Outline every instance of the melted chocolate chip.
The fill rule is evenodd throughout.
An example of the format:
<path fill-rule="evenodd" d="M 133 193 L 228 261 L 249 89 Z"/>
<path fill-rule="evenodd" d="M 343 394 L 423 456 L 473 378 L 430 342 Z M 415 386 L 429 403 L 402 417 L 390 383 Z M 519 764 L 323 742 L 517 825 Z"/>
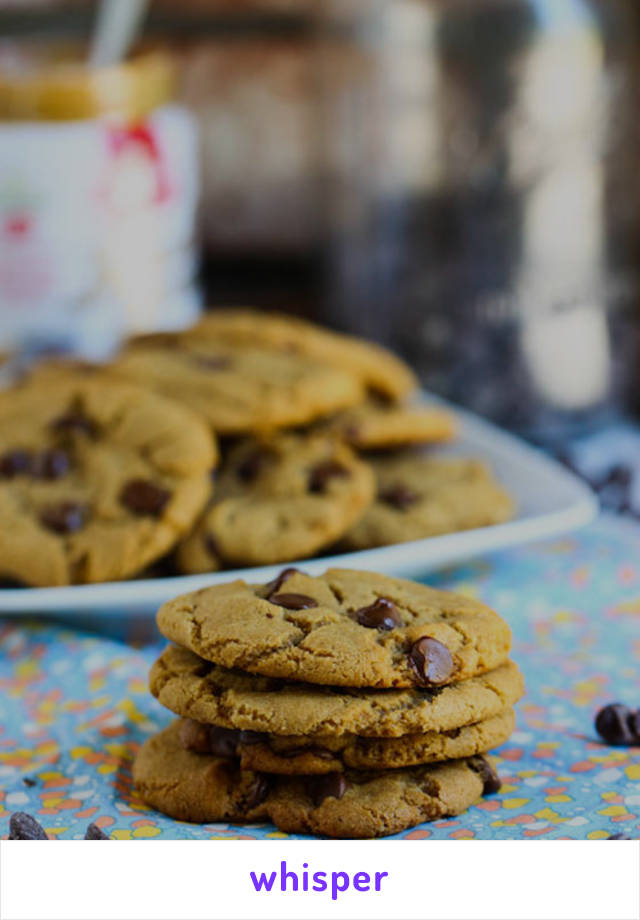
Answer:
<path fill-rule="evenodd" d="M 471 757 L 468 763 L 472 770 L 479 774 L 483 782 L 483 794 L 488 795 L 496 793 L 500 790 L 502 784 L 499 776 L 489 761 L 481 755 Z"/>
<path fill-rule="evenodd" d="M 14 449 L 6 452 L 0 456 L 0 478 L 12 478 L 18 475 L 24 475 L 30 472 L 32 463 L 32 456 L 30 452 L 20 449 Z"/>
<path fill-rule="evenodd" d="M 448 648 L 437 640 L 427 637 L 423 637 L 415 642 L 409 653 L 409 662 L 420 684 L 437 685 L 446 682 L 453 673 L 454 665 L 452 656 Z"/>
<path fill-rule="evenodd" d="M 40 512 L 40 521 L 44 527 L 59 534 L 68 534 L 80 530 L 84 525 L 87 515 L 87 507 L 77 502 L 68 501 L 48 506 Z"/>
<path fill-rule="evenodd" d="M 600 736 L 610 745 L 617 746 L 630 746 L 636 744 L 640 744 L 639 723 L 638 713 L 632 712 L 625 704 L 615 703 L 606 706 L 597 713 L 595 721 L 595 727 Z"/>
<path fill-rule="evenodd" d="M 266 776 L 262 774 L 257 774 L 252 786 L 249 791 L 245 804 L 245 810 L 248 811 L 256 807 L 266 799 L 269 791 L 269 782 Z"/>
<path fill-rule="evenodd" d="M 299 572 L 299 570 L 293 567 L 288 567 L 281 571 L 278 576 L 266 585 L 265 588 L 267 593 L 266 595 L 268 599 L 275 593 L 277 593 L 280 588 L 289 577 Z"/>
<path fill-rule="evenodd" d="M 232 362 L 229 357 L 220 355 L 218 356 L 211 355 L 213 356 L 196 356 L 194 360 L 198 367 L 202 368 L 204 370 L 224 370 L 229 368 L 232 366 Z"/>
<path fill-rule="evenodd" d="M 218 757 L 227 758 L 232 758 L 236 756 L 239 739 L 239 731 L 215 726 L 209 726 L 209 747 L 210 753 Z"/>
<path fill-rule="evenodd" d="M 312 746 L 307 747 L 301 746 L 281 751 L 275 751 L 276 754 L 287 759 L 305 755 L 311 755 L 318 758 L 326 760 L 334 758 L 334 753 L 328 750 Z"/>
<path fill-rule="evenodd" d="M 319 464 L 310 471 L 308 486 L 309 491 L 313 493 L 324 493 L 330 480 L 334 478 L 346 478 L 350 476 L 349 470 L 338 461 L 330 460 Z"/>
<path fill-rule="evenodd" d="M 375 628 L 389 631 L 403 624 L 398 609 L 392 601 L 386 598 L 381 597 L 371 604 L 357 610 L 354 615 L 358 623 L 367 628 Z"/>
<path fill-rule="evenodd" d="M 314 806 L 318 807 L 327 798 L 332 797 L 340 800 L 350 786 L 342 773 L 330 773 L 319 777 L 315 777 L 311 782 L 310 787 L 310 793 Z"/>
<path fill-rule="evenodd" d="M 84 840 L 107 840 L 111 839 L 94 823 L 88 824 L 88 826 L 84 836 Z"/>
<path fill-rule="evenodd" d="M 268 735 L 265 733 L 246 730 L 240 730 L 237 743 L 249 745 L 257 744 L 266 742 Z"/>
<path fill-rule="evenodd" d="M 48 836 L 40 824 L 29 814 L 22 812 L 16 812 L 10 816 L 9 831 L 9 840 L 49 840 Z"/>
<path fill-rule="evenodd" d="M 419 500 L 420 496 L 405 485 L 401 484 L 397 484 L 381 491 L 378 496 L 379 500 L 399 510 L 405 510 Z"/>
<path fill-rule="evenodd" d="M 203 724 L 191 719 L 184 719 L 180 721 L 179 730 L 179 738 L 181 743 L 186 750 L 201 754 L 210 754 L 209 726 Z"/>
<path fill-rule="evenodd" d="M 215 539 L 211 533 L 206 533 L 203 540 L 205 548 L 207 552 L 212 558 L 216 560 L 220 558 L 218 547 Z"/>
<path fill-rule="evenodd" d="M 273 595 L 269 597 L 270 602 L 287 609 L 294 610 L 300 610 L 310 608 L 317 607 L 317 601 L 310 597 L 302 594 L 290 593 L 283 593 Z"/>
<path fill-rule="evenodd" d="M 69 411 L 51 422 L 50 428 L 56 433 L 62 435 L 75 434 L 80 434 L 92 437 L 96 436 L 97 430 L 95 423 L 80 411 Z"/>
<path fill-rule="evenodd" d="M 32 474 L 39 478 L 50 480 L 55 480 L 61 478 L 68 473 L 71 467 L 71 460 L 69 456 L 65 451 L 53 448 L 45 451 L 36 457 L 32 465 Z"/>
<path fill-rule="evenodd" d="M 120 494 L 120 502 L 136 515 L 146 515 L 156 517 L 160 516 L 171 496 L 170 492 L 150 481 L 142 479 L 136 479 L 128 482 L 123 488 Z"/>
<path fill-rule="evenodd" d="M 272 452 L 264 448 L 257 448 L 250 452 L 248 456 L 244 458 L 238 466 L 236 471 L 238 478 L 245 482 L 252 482 L 258 477 L 273 458 Z"/>

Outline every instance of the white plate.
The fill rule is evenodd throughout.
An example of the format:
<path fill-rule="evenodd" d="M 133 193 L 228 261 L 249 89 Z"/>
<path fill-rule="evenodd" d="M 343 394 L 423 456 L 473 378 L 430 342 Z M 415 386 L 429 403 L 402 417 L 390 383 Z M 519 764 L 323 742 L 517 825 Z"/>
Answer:
<path fill-rule="evenodd" d="M 459 437 L 453 445 L 438 449 L 438 453 L 477 456 L 489 462 L 500 481 L 517 501 L 518 511 L 516 518 L 508 523 L 390 546 L 303 561 L 298 564 L 311 574 L 321 573 L 330 566 L 369 570 L 405 577 L 420 578 L 438 567 L 467 559 L 489 551 L 562 534 L 589 523 L 598 513 L 597 499 L 586 485 L 562 466 L 531 446 L 474 415 L 426 394 L 423 401 L 444 405 L 456 414 L 459 421 Z M 0 614 L 54 614 L 66 617 L 95 616 L 117 618 L 137 616 L 151 617 L 163 602 L 182 593 L 239 577 L 259 583 L 272 579 L 284 566 L 279 564 L 194 576 L 185 576 L 66 587 L 0 589 Z"/>

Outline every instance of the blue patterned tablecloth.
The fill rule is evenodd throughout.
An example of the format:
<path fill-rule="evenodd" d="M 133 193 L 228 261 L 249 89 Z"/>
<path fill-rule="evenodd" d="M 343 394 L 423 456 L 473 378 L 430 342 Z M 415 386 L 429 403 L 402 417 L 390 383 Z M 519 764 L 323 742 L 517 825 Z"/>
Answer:
<path fill-rule="evenodd" d="M 528 694 L 519 705 L 517 732 L 497 753 L 504 784 L 499 794 L 487 799 L 459 817 L 408 830 L 397 838 L 516 838 L 595 839 L 621 833 L 640 839 L 640 749 L 606 747 L 594 736 L 593 717 L 600 706 L 614 700 L 640 707 L 640 525 L 606 516 L 587 529 L 568 538 L 505 551 L 430 578 L 428 582 L 484 599 L 509 621 L 515 634 L 513 655 L 525 673 Z M 136 650 L 114 640 L 47 623 L 11 619 L 0 621 L 0 836 L 7 836 L 9 814 L 20 809 L 34 814 L 52 837 L 81 838 L 89 822 L 95 822 L 114 838 L 285 838 L 271 826 L 189 825 L 173 821 L 146 808 L 131 789 L 131 760 L 142 741 L 172 718 L 148 695 L 146 675 L 161 643 Z"/>

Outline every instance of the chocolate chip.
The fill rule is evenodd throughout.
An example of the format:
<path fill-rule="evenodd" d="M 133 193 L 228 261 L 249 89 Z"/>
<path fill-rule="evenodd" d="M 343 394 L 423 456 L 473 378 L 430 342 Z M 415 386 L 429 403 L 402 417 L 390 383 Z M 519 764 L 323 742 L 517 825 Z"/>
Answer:
<path fill-rule="evenodd" d="M 97 428 L 94 422 L 85 415 L 79 410 L 74 410 L 66 413 L 52 421 L 50 427 L 55 433 L 63 435 L 72 434 L 82 434 L 93 438 L 97 432 Z"/>
<path fill-rule="evenodd" d="M 94 823 L 88 824 L 88 826 L 84 836 L 84 840 L 107 840 L 111 839 Z"/>
<path fill-rule="evenodd" d="M 35 780 L 29 777 L 24 777 L 22 780 L 23 784 L 29 788 L 34 788 L 37 784 Z"/>
<path fill-rule="evenodd" d="M 454 666 L 452 655 L 448 648 L 436 639 L 424 637 L 415 642 L 409 653 L 409 662 L 421 684 L 437 685 L 446 682 L 453 672 Z"/>
<path fill-rule="evenodd" d="M 631 840 L 632 838 L 622 833 L 618 833 L 618 834 L 611 835 L 605 839 L 612 840 Z"/>
<path fill-rule="evenodd" d="M 497 773 L 489 761 L 481 755 L 473 757 L 468 761 L 470 768 L 480 775 L 483 782 L 483 794 L 488 795 L 496 793 L 501 789 L 501 780 Z"/>
<path fill-rule="evenodd" d="M 350 786 L 342 773 L 330 773 L 322 776 L 314 778 L 311 782 L 310 793 L 314 806 L 318 807 L 327 798 L 332 797 L 340 800 Z"/>
<path fill-rule="evenodd" d="M 287 759 L 305 755 L 311 755 L 320 759 L 328 760 L 334 758 L 334 753 L 328 750 L 312 746 L 307 747 L 301 746 L 281 751 L 273 752 Z"/>
<path fill-rule="evenodd" d="M 210 753 L 218 757 L 227 758 L 231 758 L 236 756 L 239 739 L 239 732 L 236 730 L 223 728 L 216 726 L 209 726 L 209 747 Z"/>
<path fill-rule="evenodd" d="M 308 486 L 309 491 L 313 493 L 324 493 L 330 480 L 336 478 L 346 478 L 350 476 L 349 470 L 338 461 L 330 460 L 319 464 L 310 471 Z"/>
<path fill-rule="evenodd" d="M 209 726 L 203 724 L 191 719 L 184 719 L 180 721 L 179 730 L 179 738 L 181 743 L 186 750 L 201 754 L 210 754 L 210 749 Z"/>
<path fill-rule="evenodd" d="M 420 496 L 408 487 L 402 484 L 398 484 L 382 490 L 378 496 L 379 500 L 399 510 L 405 510 L 419 500 Z"/>
<path fill-rule="evenodd" d="M 219 355 L 217 356 L 213 355 L 209 356 L 199 355 L 194 358 L 195 363 L 204 370 L 222 370 L 230 368 L 233 365 L 230 357 Z"/>
<path fill-rule="evenodd" d="M 240 730 L 238 738 L 238 743 L 241 744 L 251 745 L 263 743 L 267 740 L 268 736 L 266 733 L 250 731 L 248 730 Z"/>
<path fill-rule="evenodd" d="M 269 791 L 269 782 L 266 776 L 262 774 L 257 774 L 255 779 L 249 790 L 247 798 L 244 806 L 246 811 L 253 809 L 265 800 Z"/>
<path fill-rule="evenodd" d="M 299 610 L 316 607 L 318 606 L 317 601 L 310 597 L 303 594 L 291 593 L 274 594 L 269 597 L 270 602 L 287 609 L 294 610 Z"/>
<path fill-rule="evenodd" d="M 205 548 L 208 554 L 214 559 L 218 560 L 220 557 L 218 546 L 212 534 L 206 533 L 203 540 Z"/>
<path fill-rule="evenodd" d="M 597 731 L 607 744 L 617 746 L 629 746 L 640 743 L 640 736 L 638 732 L 638 713 L 632 712 L 625 704 L 615 703 L 606 706 L 597 713 L 595 720 L 595 727 Z"/>
<path fill-rule="evenodd" d="M 146 515 L 156 517 L 160 516 L 171 496 L 170 492 L 150 481 L 142 479 L 136 479 L 128 482 L 123 488 L 120 494 L 120 502 L 136 515 Z"/>
<path fill-rule="evenodd" d="M 14 449 L 6 452 L 0 456 L 0 478 L 9 478 L 19 475 L 23 475 L 29 473 L 31 469 L 32 459 L 31 453 L 25 450 L 19 449 Z"/>
<path fill-rule="evenodd" d="M 270 598 L 272 594 L 277 593 L 280 588 L 286 580 L 294 574 L 298 573 L 300 571 L 293 567 L 288 567 L 281 571 L 278 576 L 266 585 L 265 587 L 267 594 L 267 598 Z"/>
<path fill-rule="evenodd" d="M 40 824 L 31 816 L 23 812 L 16 812 L 10 816 L 9 831 L 9 840 L 49 840 L 48 836 Z"/>
<path fill-rule="evenodd" d="M 87 507 L 77 502 L 68 501 L 48 506 L 41 511 L 40 516 L 40 521 L 44 527 L 57 533 L 62 534 L 72 533 L 81 529 L 84 525 L 87 514 Z"/>
<path fill-rule="evenodd" d="M 386 598 L 382 597 L 377 599 L 374 603 L 356 610 L 354 615 L 358 623 L 367 628 L 376 628 L 388 631 L 403 624 L 398 609 L 392 601 Z"/>
<path fill-rule="evenodd" d="M 236 469 L 237 476 L 244 482 L 252 482 L 258 477 L 273 458 L 273 453 L 265 448 L 259 447 L 250 452 L 241 462 Z"/>
<path fill-rule="evenodd" d="M 35 458 L 32 464 L 32 473 L 35 477 L 50 480 L 59 479 L 68 473 L 71 467 L 71 460 L 68 454 L 63 450 L 52 448 L 43 452 Z"/>

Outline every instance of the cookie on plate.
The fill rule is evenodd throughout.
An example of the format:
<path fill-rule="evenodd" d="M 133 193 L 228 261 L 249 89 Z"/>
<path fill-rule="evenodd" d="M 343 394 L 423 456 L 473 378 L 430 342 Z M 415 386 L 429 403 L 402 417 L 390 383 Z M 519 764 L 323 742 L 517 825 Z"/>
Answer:
<path fill-rule="evenodd" d="M 409 734 L 450 731 L 490 719 L 514 705 L 524 692 L 523 678 L 516 665 L 510 661 L 483 675 L 443 687 L 427 689 L 419 688 L 395 690 L 358 690 L 289 682 L 226 669 L 204 660 L 186 649 L 169 646 L 154 664 L 150 674 L 150 690 L 163 706 L 183 717 L 232 729 L 283 736 L 305 736 L 314 742 L 327 735 L 395 738 Z"/>
<path fill-rule="evenodd" d="M 356 374 L 369 391 L 389 400 L 401 400 L 417 387 L 415 375 L 405 362 L 381 345 L 352 336 L 335 332 L 294 316 L 246 309 L 215 309 L 204 317 L 197 326 L 187 334 L 197 341 L 207 338 L 217 342 L 227 342 L 268 346 L 286 352 L 328 363 L 343 370 Z"/>
<path fill-rule="evenodd" d="M 322 424 L 323 430 L 340 438 L 356 449 L 364 451 L 377 451 L 430 443 L 450 441 L 456 435 L 456 423 L 451 413 L 436 406 L 387 404 L 370 400 L 363 404 L 344 411 Z"/>
<path fill-rule="evenodd" d="M 491 761 L 483 756 L 406 769 L 368 773 L 352 771 L 316 776 L 280 777 L 240 770 L 236 760 L 187 751 L 181 742 L 179 722 L 174 722 L 168 728 L 145 742 L 134 761 L 133 774 L 136 790 L 146 803 L 175 819 L 200 823 L 272 820 L 280 830 L 295 833 L 309 833 L 331 837 L 365 838 L 389 835 L 420 823 L 459 814 L 486 793 L 498 791 L 499 780 Z"/>
<path fill-rule="evenodd" d="M 370 738 L 354 735 L 329 735 L 310 738 L 306 736 L 282 736 L 228 729 L 191 720 L 182 720 L 180 727 L 181 740 L 187 749 L 199 753 L 238 757 L 243 770 L 289 775 L 325 774 L 352 769 L 361 770 L 394 769 L 472 756 L 496 748 L 507 741 L 514 729 L 515 717 L 513 709 L 509 708 L 490 719 L 444 732 L 435 731 L 405 735 L 395 738 Z"/>
<path fill-rule="evenodd" d="M 177 554 L 178 567 L 185 573 L 207 572 L 223 566 L 271 564 L 311 556 L 338 539 L 360 518 L 373 499 L 375 489 L 372 470 L 345 445 L 325 435 L 282 435 L 257 440 L 252 439 L 239 444 L 229 452 L 217 477 L 213 500 L 192 534 L 182 543 Z"/>
<path fill-rule="evenodd" d="M 486 464 L 478 460 L 453 457 L 434 457 L 408 453 L 397 456 L 377 457 L 371 461 L 377 481 L 377 499 L 341 542 L 344 548 L 354 550 L 399 543 L 501 523 L 511 518 L 514 513 L 514 504 L 510 496 L 496 481 Z"/>
<path fill-rule="evenodd" d="M 457 682 L 492 670 L 507 660 L 511 639 L 509 627 L 499 615 L 479 601 L 405 580 L 367 572 L 333 569 L 316 578 L 291 568 L 267 585 L 250 585 L 241 580 L 213 586 L 177 598 L 164 604 L 158 612 L 159 629 L 168 639 L 219 665 L 269 676 L 323 684 L 358 687 L 434 687 Z"/>
<path fill-rule="evenodd" d="M 297 355 L 249 344 L 245 345 L 214 341 L 193 332 L 149 336 L 131 343 L 109 368 L 111 373 L 181 401 L 207 419 L 217 433 L 235 435 L 307 424 L 323 416 L 356 404 L 363 399 L 363 385 L 353 373 Z"/>
<path fill-rule="evenodd" d="M 130 577 L 170 550 L 192 526 L 212 492 L 210 474 L 218 453 L 207 425 L 186 407 L 136 387 L 104 380 L 96 381 L 73 375 L 49 380 L 46 387 L 33 384 L 12 390 L 9 398 L 0 400 L 0 576 L 36 586 L 105 581 Z"/>

